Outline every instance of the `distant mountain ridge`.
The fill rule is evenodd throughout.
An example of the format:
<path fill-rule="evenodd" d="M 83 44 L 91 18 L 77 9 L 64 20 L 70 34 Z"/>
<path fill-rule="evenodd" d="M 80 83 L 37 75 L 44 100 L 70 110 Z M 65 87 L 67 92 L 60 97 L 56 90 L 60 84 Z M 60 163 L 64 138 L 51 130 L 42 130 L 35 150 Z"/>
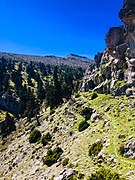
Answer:
<path fill-rule="evenodd" d="M 75 67 L 82 67 L 84 69 L 88 68 L 89 65 L 94 63 L 93 62 L 93 61 L 86 57 L 73 54 L 68 55 L 64 57 L 52 56 L 54 55 L 41 56 L 20 54 L 8 53 L 4 52 L 0 52 L 0 58 L 3 58 L 1 57 L 11 60 L 24 61 L 31 62 L 29 61 L 39 62 L 43 62 L 45 64 L 56 65 L 60 65 L 62 64 Z"/>

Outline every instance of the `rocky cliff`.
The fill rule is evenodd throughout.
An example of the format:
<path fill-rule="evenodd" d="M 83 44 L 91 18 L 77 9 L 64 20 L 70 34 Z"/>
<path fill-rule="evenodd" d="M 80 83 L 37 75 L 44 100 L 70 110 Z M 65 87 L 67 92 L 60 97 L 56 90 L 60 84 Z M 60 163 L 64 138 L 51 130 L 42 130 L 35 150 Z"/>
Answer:
<path fill-rule="evenodd" d="M 103 53 L 99 53 L 95 57 L 95 68 L 91 69 L 92 68 L 88 68 L 85 75 L 82 87 L 83 91 L 87 91 L 94 88 L 94 90 L 98 91 L 100 93 L 110 93 L 114 95 L 119 95 L 124 94 L 131 95 L 135 95 L 135 1 L 131 0 L 125 0 L 122 8 L 119 13 L 119 16 L 122 22 L 124 22 L 124 26 L 114 27 L 110 28 L 108 33 L 107 34 L 105 39 L 106 43 L 106 48 Z"/>

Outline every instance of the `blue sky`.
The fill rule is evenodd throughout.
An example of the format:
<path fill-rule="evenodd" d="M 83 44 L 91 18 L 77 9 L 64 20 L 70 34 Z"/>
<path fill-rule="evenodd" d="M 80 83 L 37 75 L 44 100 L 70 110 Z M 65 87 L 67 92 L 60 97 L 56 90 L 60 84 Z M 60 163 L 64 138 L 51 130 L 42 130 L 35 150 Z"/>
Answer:
<path fill-rule="evenodd" d="M 120 19 L 118 17 L 118 12 L 122 6 L 123 0 L 68 0 L 0 0 L 0 51 L 17 53 L 39 55 L 53 55 L 64 56 L 71 53 L 87 56 L 91 58 L 98 52 L 103 51 L 105 47 L 104 39 L 109 27 L 121 25 Z"/>

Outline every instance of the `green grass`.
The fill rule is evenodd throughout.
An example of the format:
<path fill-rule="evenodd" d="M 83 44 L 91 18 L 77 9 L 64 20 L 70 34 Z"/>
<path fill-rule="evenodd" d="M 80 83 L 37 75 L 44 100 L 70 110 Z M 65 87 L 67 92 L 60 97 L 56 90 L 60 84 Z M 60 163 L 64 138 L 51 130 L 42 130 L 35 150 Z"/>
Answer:
<path fill-rule="evenodd" d="M 132 135 L 134 140 L 135 138 L 135 136 L 134 131 L 131 131 L 131 128 L 135 126 L 135 123 L 132 116 L 135 112 L 135 109 L 131 109 L 130 105 L 132 104 L 133 100 L 134 99 L 129 99 L 128 97 L 124 96 L 122 96 L 115 98 L 109 95 L 107 95 L 99 94 L 97 98 L 91 101 L 89 100 L 87 100 L 89 96 L 89 93 L 81 93 L 82 95 L 82 99 L 85 99 L 89 105 L 95 109 L 101 114 L 102 114 L 103 118 L 109 120 L 111 123 L 111 128 L 108 134 L 108 131 L 106 134 L 110 140 L 110 145 L 105 149 L 108 150 L 109 154 L 114 155 L 117 159 L 118 163 L 120 163 L 120 172 L 122 172 L 124 174 L 130 170 L 133 170 L 135 167 L 135 160 L 131 160 L 123 157 L 120 155 L 119 156 L 118 150 L 120 146 L 121 141 L 118 137 L 119 134 L 126 134 L 125 142 L 126 141 L 128 141 L 128 137 Z M 111 106 L 110 110 L 108 112 L 104 112 L 105 107 L 108 107 L 106 106 Z M 100 134 L 100 138 L 101 136 L 103 138 L 105 134 Z M 132 119 L 129 123 L 128 119 Z M 126 169 L 125 167 L 125 163 L 127 163 Z M 127 165 L 130 164 L 130 167 Z M 122 110 L 120 109 L 125 108 Z"/>
<path fill-rule="evenodd" d="M 82 92 L 78 97 L 74 99 L 73 105 L 68 106 L 68 103 L 62 107 L 57 109 L 57 115 L 54 122 L 60 122 L 60 126 L 64 125 L 71 119 L 62 113 L 66 108 L 73 113 L 77 120 L 72 122 L 74 126 L 68 127 L 63 137 L 68 137 L 68 143 L 64 143 L 63 146 L 67 146 L 70 151 L 70 157 L 73 163 L 76 158 L 80 158 L 77 168 L 81 172 L 83 167 L 83 173 L 87 175 L 92 172 L 98 169 L 97 164 L 93 164 L 93 160 L 89 157 L 88 158 L 88 153 L 89 145 L 95 142 L 98 138 L 105 139 L 105 138 L 110 139 L 110 144 L 107 148 L 104 143 L 103 150 L 109 153 L 105 156 L 108 157 L 111 155 L 116 157 L 117 161 L 114 167 L 115 171 L 124 175 L 128 172 L 135 169 L 135 160 L 131 160 L 123 157 L 117 152 L 123 139 L 119 139 L 118 136 L 120 134 L 126 134 L 126 138 L 123 140 L 128 141 L 128 137 L 132 135 L 134 136 L 134 131 L 130 131 L 135 125 L 133 120 L 129 121 L 127 119 L 133 119 L 132 114 L 135 114 L 135 110 L 130 108 L 130 104 L 132 104 L 133 99 L 129 99 L 128 97 L 124 96 L 119 97 L 115 98 L 110 95 L 98 94 L 98 97 L 92 100 L 90 98 L 92 94 L 88 92 L 86 93 Z M 85 131 L 80 133 L 77 131 L 79 123 L 85 119 L 80 113 L 84 106 L 89 106 L 94 109 L 96 109 L 98 113 L 102 115 L 103 119 L 95 123 L 91 123 L 91 120 L 87 121 L 90 123 L 90 128 L 86 129 Z M 110 120 L 111 126 L 109 127 L 103 127 L 104 123 L 104 119 Z M 70 130 L 76 132 L 75 136 L 70 138 L 69 135 Z M 107 163 L 107 164 L 103 162 L 102 164 L 103 166 L 113 168 L 110 166 L 114 163 Z M 104 109 L 108 106 L 110 106 L 110 110 L 108 112 L 104 112 Z M 121 110 L 123 105 L 124 109 L 125 110 Z M 76 109 L 76 104 L 78 105 Z M 95 131 L 95 133 L 92 132 Z"/>
<path fill-rule="evenodd" d="M 107 161 L 100 164 L 106 168 L 112 169 L 115 172 L 120 173 L 124 176 L 130 171 L 135 170 L 135 160 L 128 159 L 123 157 L 119 154 L 118 150 L 123 140 L 128 141 L 129 136 L 133 135 L 133 141 L 135 138 L 135 134 L 131 129 L 135 127 L 134 117 L 131 115 L 135 114 L 135 109 L 131 108 L 134 100 L 130 98 L 125 96 L 121 96 L 116 98 L 110 95 L 98 94 L 98 97 L 92 100 L 91 99 L 91 93 L 87 92 L 86 93 L 82 92 L 77 97 L 73 97 L 73 100 L 62 105 L 55 109 L 55 113 L 50 115 L 50 109 L 48 108 L 45 112 L 44 116 L 39 119 L 42 124 L 46 121 L 44 126 L 39 127 L 42 133 L 50 132 L 53 136 L 54 142 L 52 140 L 52 146 L 58 144 L 63 149 L 62 160 L 69 156 L 70 160 L 70 163 L 73 164 L 75 169 L 82 173 L 86 175 L 85 179 L 92 173 L 100 169 L 97 163 L 97 154 L 94 158 L 89 156 L 89 148 L 96 140 L 100 138 L 103 143 L 103 150 L 107 159 L 109 156 L 113 156 L 117 159 L 117 163 Z M 85 107 L 89 107 L 94 109 L 103 117 L 100 121 L 92 123 L 90 118 L 88 122 L 91 126 L 84 131 L 78 133 L 78 126 L 80 122 L 86 120 L 81 114 L 81 110 Z M 109 121 L 111 125 L 106 127 L 104 124 L 105 119 Z M 125 138 L 121 139 L 118 138 L 119 134 L 125 134 L 126 136 Z M 106 140 L 110 139 L 110 145 L 106 146 L 105 138 Z M 109 106 L 111 108 L 105 113 L 105 108 Z M 57 125 L 58 129 L 54 134 L 53 130 Z M 67 111 L 73 115 L 65 114 L 66 111 Z M 130 178 L 134 180 L 134 175 L 131 175 Z M 69 135 L 72 130 L 73 135 Z M 111 166 L 114 165 L 114 167 Z"/>
<path fill-rule="evenodd" d="M 0 121 L 4 120 L 6 116 L 6 112 L 5 112 L 1 110 L 0 111 Z"/>

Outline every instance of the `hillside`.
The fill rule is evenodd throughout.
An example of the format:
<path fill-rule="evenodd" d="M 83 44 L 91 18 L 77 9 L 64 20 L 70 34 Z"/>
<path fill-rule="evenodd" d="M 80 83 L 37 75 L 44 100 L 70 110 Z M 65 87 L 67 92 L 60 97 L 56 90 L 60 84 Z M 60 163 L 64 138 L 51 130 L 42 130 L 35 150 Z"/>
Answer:
<path fill-rule="evenodd" d="M 0 52 L 0 58 L 2 58 L 2 57 L 8 60 L 24 61 L 29 62 L 31 61 L 36 62 L 41 62 L 47 65 L 47 64 L 54 65 L 67 65 L 73 67 L 83 67 L 81 68 L 86 69 L 89 65 L 93 63 L 91 60 L 85 57 L 72 54 L 69 55 L 65 57 L 49 56 L 33 56 L 29 55 L 17 54 L 10 53 Z"/>
<path fill-rule="evenodd" d="M 52 108 L 56 107 L 63 102 L 63 98 L 68 99 L 70 98 L 74 91 L 77 91 L 79 85 L 79 81 L 82 79 L 84 71 L 81 67 L 77 68 L 64 65 L 46 65 L 40 62 L 23 62 L 15 60 L 9 60 L 2 57 L 0 60 L 0 107 L 4 110 L 6 110 L 13 114 L 21 117 L 26 116 L 31 118 L 34 114 L 33 110 L 37 109 L 37 114 L 40 105 L 44 102 Z M 57 93 L 57 97 L 53 97 L 56 95 Z"/>
<path fill-rule="evenodd" d="M 124 96 L 114 98 L 113 96 L 100 94 L 94 100 L 92 93 L 79 93 L 66 103 L 58 108 L 50 115 L 50 109 L 42 109 L 41 116 L 39 120 L 41 126 L 37 126 L 35 117 L 30 124 L 26 119 L 21 119 L 18 123 L 16 132 L 13 132 L 9 139 L 3 143 L 2 147 L 0 160 L 1 164 L 1 177 L 8 179 L 42 179 L 46 177 L 48 179 L 55 176 L 55 178 L 66 173 L 74 171 L 85 174 L 85 180 L 91 173 L 96 171 L 102 166 L 120 174 L 127 179 L 134 179 L 135 175 L 135 161 L 134 159 L 135 155 L 131 145 L 124 155 L 119 149 L 124 145 L 126 149 L 126 144 L 131 144 L 131 142 L 135 142 L 135 137 L 134 130 L 135 125 L 134 121 L 135 115 L 135 99 Z M 43 159 L 46 155 L 48 148 L 54 149 L 57 145 L 62 148 L 63 152 L 59 161 L 50 167 L 48 167 L 43 163 Z M 30 133 L 33 126 L 40 131 L 43 135 L 49 132 L 53 138 L 48 142 L 46 146 L 43 146 L 40 139 L 37 143 L 31 144 L 29 142 Z M 96 142 L 102 142 L 102 150 L 97 152 L 95 155 L 89 155 L 90 146 Z M 79 132 L 79 123 L 86 120 L 90 125 L 86 130 Z M 69 158 L 69 162 L 63 168 L 62 163 L 65 158 Z M 83 110 L 87 108 L 92 108 L 92 112 L 90 115 L 88 111 Z M 7 144 L 9 148 L 6 148 Z"/>
<path fill-rule="evenodd" d="M 125 26 L 115 27 L 110 28 L 106 36 L 106 48 L 103 52 L 96 55 L 93 62 L 84 57 L 72 54 L 62 58 L 54 56 L 45 56 L 47 57 L 21 55 L 5 53 L 0 53 L 0 155 L 0 180 L 80 180 L 135 180 L 135 5 L 134 0 L 125 0 L 122 8 L 119 14 L 120 19 L 125 23 Z"/>

